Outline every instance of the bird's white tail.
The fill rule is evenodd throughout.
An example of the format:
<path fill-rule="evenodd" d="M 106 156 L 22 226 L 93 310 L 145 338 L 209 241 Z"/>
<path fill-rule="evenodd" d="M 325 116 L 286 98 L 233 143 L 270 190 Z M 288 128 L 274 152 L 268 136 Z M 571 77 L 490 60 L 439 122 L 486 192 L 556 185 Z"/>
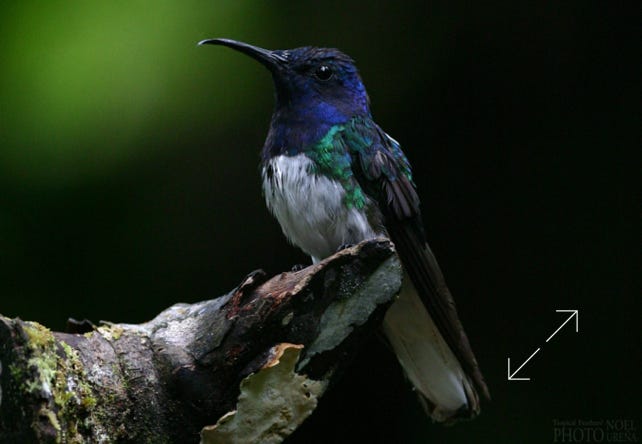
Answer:
<path fill-rule="evenodd" d="M 383 330 L 408 378 L 415 388 L 428 415 L 437 422 L 447 422 L 458 418 L 475 416 L 479 411 L 479 399 L 472 383 L 440 333 L 418 295 L 411 281 L 406 276 L 400 295 L 387 312 L 383 322 Z"/>

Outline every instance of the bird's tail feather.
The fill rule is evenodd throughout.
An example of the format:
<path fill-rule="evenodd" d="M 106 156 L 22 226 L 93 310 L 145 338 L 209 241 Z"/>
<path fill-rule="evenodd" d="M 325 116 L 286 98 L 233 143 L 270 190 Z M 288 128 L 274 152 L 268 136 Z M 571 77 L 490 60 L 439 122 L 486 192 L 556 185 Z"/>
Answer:
<path fill-rule="evenodd" d="M 418 393 L 421 402 L 428 415 L 437 422 L 451 422 L 458 419 L 475 417 L 479 412 L 479 398 L 472 382 L 466 374 L 455 356 L 446 343 L 422 302 L 410 279 L 406 278 L 399 297 L 386 313 L 383 323 L 383 331 L 411 383 Z"/>

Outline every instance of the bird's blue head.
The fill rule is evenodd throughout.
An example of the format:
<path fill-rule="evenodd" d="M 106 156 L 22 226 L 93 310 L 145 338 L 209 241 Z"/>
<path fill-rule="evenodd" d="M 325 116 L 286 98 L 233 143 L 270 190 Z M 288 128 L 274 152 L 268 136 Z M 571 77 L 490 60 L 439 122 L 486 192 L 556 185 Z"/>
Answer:
<path fill-rule="evenodd" d="M 241 42 L 227 39 L 211 39 L 202 41 L 198 44 L 210 44 L 227 46 L 248 55 L 261 63 L 271 71 L 274 80 L 276 91 L 276 106 L 272 121 L 270 138 L 274 144 L 299 149 L 320 139 L 333 126 L 342 124 L 357 116 L 370 116 L 369 101 L 366 91 L 354 62 L 351 58 L 337 49 L 310 47 L 304 47 L 286 50 L 268 50 Z"/>

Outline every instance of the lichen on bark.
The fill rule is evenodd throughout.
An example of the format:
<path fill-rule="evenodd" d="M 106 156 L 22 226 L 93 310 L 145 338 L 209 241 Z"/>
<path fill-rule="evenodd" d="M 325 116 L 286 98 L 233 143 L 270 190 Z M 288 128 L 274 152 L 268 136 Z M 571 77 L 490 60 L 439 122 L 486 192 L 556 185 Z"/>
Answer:
<path fill-rule="evenodd" d="M 349 361 L 348 357 L 377 327 L 401 285 L 401 269 L 390 241 L 378 238 L 344 250 L 320 263 L 299 271 L 283 273 L 269 279 L 260 271 L 249 274 L 237 288 L 221 297 L 192 304 L 177 304 L 165 310 L 149 322 L 139 325 L 106 323 L 96 328 L 87 321 L 90 331 L 74 333 L 52 332 L 40 324 L 0 316 L 0 442 L 98 443 L 127 442 L 135 443 L 198 442 L 203 430 L 203 442 L 235 442 L 233 436 L 257 436 L 260 441 L 278 442 L 291 433 L 316 407 L 319 398 Z"/>

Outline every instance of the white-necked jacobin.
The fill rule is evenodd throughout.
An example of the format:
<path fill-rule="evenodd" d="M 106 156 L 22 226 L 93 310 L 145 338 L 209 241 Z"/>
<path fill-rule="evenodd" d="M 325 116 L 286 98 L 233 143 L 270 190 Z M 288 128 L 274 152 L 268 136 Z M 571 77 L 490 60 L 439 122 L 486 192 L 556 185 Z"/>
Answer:
<path fill-rule="evenodd" d="M 337 49 L 310 47 L 272 51 L 229 39 L 208 39 L 198 43 L 228 46 L 247 55 L 263 64 L 272 74 L 276 90 L 276 104 L 261 158 L 263 189 L 268 208 L 278 220 L 286 237 L 310 256 L 315 264 L 344 246 L 380 236 L 389 237 L 393 242 L 406 273 L 401 293 L 385 315 L 382 328 L 408 378 L 414 386 L 427 413 L 436 421 L 446 422 L 475 416 L 479 411 L 479 391 L 488 398 L 488 390 L 458 316 L 454 301 L 434 256 L 426 241 L 420 210 L 420 201 L 414 184 L 410 165 L 398 142 L 384 132 L 373 120 L 366 91 L 353 60 Z"/>

